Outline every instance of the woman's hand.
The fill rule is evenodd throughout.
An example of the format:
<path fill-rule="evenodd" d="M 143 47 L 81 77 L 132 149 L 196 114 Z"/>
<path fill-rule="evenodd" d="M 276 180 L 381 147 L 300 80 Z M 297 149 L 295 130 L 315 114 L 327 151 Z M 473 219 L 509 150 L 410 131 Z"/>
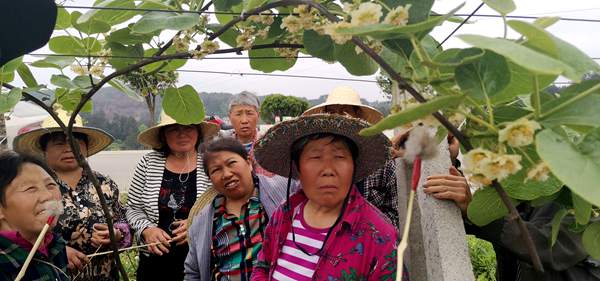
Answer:
<path fill-rule="evenodd" d="M 180 220 L 172 223 L 172 227 L 176 227 L 172 232 L 172 234 L 176 236 L 173 238 L 173 242 L 176 242 L 176 245 L 181 245 L 187 243 L 187 231 L 188 229 L 187 220 Z"/>
<path fill-rule="evenodd" d="M 149 244 L 160 243 L 162 244 L 152 245 L 148 246 L 148 250 L 152 253 L 156 255 L 161 256 L 164 254 L 169 253 L 169 249 L 171 237 L 163 230 L 157 227 L 147 227 L 142 233 L 145 243 Z"/>
<path fill-rule="evenodd" d="M 466 180 L 455 167 L 450 167 L 450 175 L 435 175 L 428 177 L 424 185 L 424 192 L 433 196 L 438 199 L 453 200 L 461 210 L 464 217 L 466 214 L 468 205 L 472 198 L 470 188 Z"/>
<path fill-rule="evenodd" d="M 93 246 L 96 247 L 107 245 L 109 245 L 111 241 L 110 240 L 109 232 L 107 224 L 102 224 L 98 223 L 93 225 L 93 229 L 91 241 Z M 119 229 L 115 228 L 114 227 L 114 232 L 116 241 L 120 241 L 122 239 L 122 235 Z"/>
<path fill-rule="evenodd" d="M 66 245 L 66 249 L 68 261 L 68 266 L 66 266 L 70 269 L 74 269 L 81 270 L 89 261 L 89 260 L 85 254 L 71 247 L 67 246 Z"/>

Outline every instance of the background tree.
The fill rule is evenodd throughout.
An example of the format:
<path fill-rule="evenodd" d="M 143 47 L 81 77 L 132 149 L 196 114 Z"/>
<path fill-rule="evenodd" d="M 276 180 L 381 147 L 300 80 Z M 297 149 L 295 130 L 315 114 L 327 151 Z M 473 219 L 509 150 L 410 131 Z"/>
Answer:
<path fill-rule="evenodd" d="M 118 79 L 120 79 L 140 96 L 141 96 L 146 103 L 150 118 L 148 125 L 150 127 L 156 123 L 156 105 L 157 97 L 161 97 L 165 90 L 165 89 L 170 88 L 175 86 L 178 80 L 178 73 L 174 71 L 159 71 L 155 70 L 150 72 L 146 71 L 142 68 L 130 72 L 123 75 Z"/>
<path fill-rule="evenodd" d="M 290 116 L 294 117 L 298 116 L 303 112 L 309 108 L 309 103 L 305 99 L 301 99 L 293 96 L 286 96 L 279 94 L 273 94 L 266 97 L 262 103 L 260 108 L 261 118 L 267 123 L 274 123 L 276 115 L 280 117 L 286 116 Z"/>

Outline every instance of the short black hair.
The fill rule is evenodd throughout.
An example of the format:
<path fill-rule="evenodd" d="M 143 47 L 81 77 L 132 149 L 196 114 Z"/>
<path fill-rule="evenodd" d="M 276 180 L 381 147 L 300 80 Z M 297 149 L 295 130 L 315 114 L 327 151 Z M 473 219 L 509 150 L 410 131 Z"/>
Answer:
<path fill-rule="evenodd" d="M 170 125 L 164 126 L 159 129 L 158 137 L 160 142 L 162 146 L 158 148 L 154 148 L 152 149 L 156 151 L 162 153 L 164 157 L 166 157 L 171 154 L 171 150 L 166 141 L 166 137 L 165 132 L 167 128 L 174 126 L 181 125 L 179 124 L 174 124 Z M 200 126 L 195 126 L 197 129 L 198 133 L 198 137 L 196 143 L 194 147 L 195 147 L 197 150 L 202 142 L 202 132 L 200 128 Z"/>
<path fill-rule="evenodd" d="M 231 152 L 237 154 L 244 159 L 248 160 L 249 155 L 244 145 L 240 143 L 237 139 L 229 137 L 224 137 L 222 138 L 216 138 L 202 145 L 203 161 L 203 165 L 205 174 L 209 177 L 208 170 L 208 164 L 211 158 L 213 153 L 225 151 Z"/>
<path fill-rule="evenodd" d="M 6 151 L 0 152 L 0 204 L 3 205 L 5 204 L 5 193 L 7 188 L 17 176 L 18 176 L 22 169 L 23 165 L 28 163 L 40 166 L 42 168 L 50 175 L 56 180 L 56 174 L 48 167 L 46 163 L 37 157 L 29 154 L 19 152 L 11 151 Z"/>
<path fill-rule="evenodd" d="M 42 151 L 46 151 L 47 146 L 49 142 L 57 140 L 66 140 L 66 135 L 62 132 L 53 132 L 42 135 L 39 140 L 40 147 L 42 148 Z M 89 140 L 87 135 L 83 133 L 77 132 L 73 132 L 74 139 L 83 140 L 87 147 L 89 144 Z"/>
<path fill-rule="evenodd" d="M 332 138 L 330 143 L 341 142 L 347 146 L 351 153 L 353 160 L 355 164 L 358 156 L 358 148 L 354 141 L 353 141 L 347 137 L 341 135 L 330 133 L 317 133 L 305 136 L 297 140 L 292 144 L 291 149 L 291 159 L 295 164 L 298 169 L 299 165 L 300 156 L 306 145 L 311 141 L 328 138 Z"/>

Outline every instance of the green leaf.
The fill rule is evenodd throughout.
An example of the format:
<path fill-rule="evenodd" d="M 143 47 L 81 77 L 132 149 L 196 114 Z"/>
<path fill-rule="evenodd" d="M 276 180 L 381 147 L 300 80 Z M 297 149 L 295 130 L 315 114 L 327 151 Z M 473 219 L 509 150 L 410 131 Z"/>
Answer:
<path fill-rule="evenodd" d="M 575 76 L 568 76 L 573 73 L 571 67 L 551 57 L 506 39 L 491 38 L 478 35 L 459 35 L 458 37 L 467 43 L 474 46 L 492 51 L 507 58 L 516 64 L 521 66 L 537 74 L 558 75 L 563 75 L 573 80 L 577 80 Z"/>
<path fill-rule="evenodd" d="M 573 206 L 575 210 L 575 216 L 577 224 L 583 225 L 587 225 L 589 223 L 591 216 L 592 208 L 592 204 L 587 201 L 578 195 L 572 192 L 572 196 Z"/>
<path fill-rule="evenodd" d="M 355 47 L 354 43 L 347 43 L 343 45 L 335 45 L 334 55 L 336 60 L 342 64 L 350 74 L 358 76 L 373 75 L 379 68 L 378 64 L 376 63 L 367 55 L 364 52 L 360 54 L 356 54 Z"/>
<path fill-rule="evenodd" d="M 22 90 L 19 88 L 14 88 L 9 91 L 4 93 L 0 91 L 0 114 L 3 114 L 10 111 L 20 100 L 22 95 Z"/>
<path fill-rule="evenodd" d="M 227 12 L 240 13 L 243 9 L 243 4 L 242 0 L 213 0 L 215 11 L 220 12 Z M 234 18 L 234 15 L 224 14 L 217 14 L 216 16 L 220 24 L 226 24 Z"/>
<path fill-rule="evenodd" d="M 458 85 L 466 94 L 479 101 L 484 101 L 488 98 L 491 98 L 501 92 L 510 82 L 511 78 L 509 68 L 505 58 L 493 52 L 487 52 L 478 60 L 472 63 L 458 66 L 455 70 L 455 78 Z"/>
<path fill-rule="evenodd" d="M 40 68 L 55 68 L 61 70 L 68 66 L 69 66 L 76 60 L 72 57 L 64 56 L 49 56 L 45 58 L 34 62 L 30 65 L 32 66 Z"/>
<path fill-rule="evenodd" d="M 365 136 L 371 136 L 388 129 L 392 129 L 426 116 L 446 107 L 456 107 L 462 102 L 463 96 L 461 95 L 456 95 L 452 96 L 444 96 L 438 97 L 419 105 L 388 116 L 372 126 L 361 130 L 360 135 Z"/>
<path fill-rule="evenodd" d="M 326 61 L 335 61 L 335 55 L 334 57 L 335 48 L 335 44 L 329 36 L 320 35 L 316 32 L 312 30 L 304 30 L 303 41 L 304 47 L 309 54 L 316 57 L 320 58 Z"/>
<path fill-rule="evenodd" d="M 183 13 L 185 14 L 166 12 L 151 12 L 146 14 L 137 22 L 132 27 L 132 31 L 138 33 L 150 33 L 159 30 L 167 29 L 172 30 L 186 30 L 198 24 L 200 19 L 200 15 L 193 13 Z"/>
<path fill-rule="evenodd" d="M 93 19 L 82 23 L 78 23 L 78 19 L 81 17 L 81 13 L 75 10 L 71 15 L 71 23 L 74 28 L 79 31 L 85 34 L 91 35 L 92 34 L 105 33 L 110 31 L 111 26 L 107 23 L 99 20 Z"/>
<path fill-rule="evenodd" d="M 284 71 L 289 69 L 293 67 L 296 62 L 296 58 L 292 59 L 285 58 L 277 59 L 261 59 L 259 57 L 276 57 L 280 55 L 271 48 L 266 49 L 252 49 L 248 51 L 249 56 L 250 60 L 250 65 L 252 69 L 258 70 L 266 73 L 270 73 L 277 70 Z M 258 57 L 259 59 L 254 59 L 254 57 Z"/>
<path fill-rule="evenodd" d="M 467 215 L 470 221 L 476 225 L 483 226 L 502 218 L 508 214 L 508 210 L 502 201 L 495 189 L 491 187 L 485 187 L 476 191 L 473 195 L 472 201 L 469 204 L 467 210 Z M 511 200 L 514 204 L 518 201 Z"/>
<path fill-rule="evenodd" d="M 451 48 L 443 51 L 439 53 L 433 58 L 433 62 L 440 66 L 452 68 L 465 64 L 472 62 L 484 56 L 485 51 L 479 48 L 469 48 L 463 49 Z"/>
<path fill-rule="evenodd" d="M 550 127 L 564 124 L 569 125 L 587 126 L 596 127 L 600 124 L 600 100 L 600 89 L 582 98 L 577 98 L 578 94 L 588 90 L 600 84 L 599 79 L 583 81 L 582 83 L 569 86 L 560 92 L 560 97 L 548 102 L 542 103 L 542 113 L 547 112 L 562 104 L 571 100 L 576 100 L 572 104 L 547 116 L 538 121 L 545 126 Z"/>
<path fill-rule="evenodd" d="M 567 214 L 568 212 L 565 208 L 561 208 L 554 216 L 551 222 L 552 229 L 551 230 L 550 248 L 552 248 L 554 245 L 557 239 L 560 229 L 561 223 L 563 219 Z"/>
<path fill-rule="evenodd" d="M 67 76 L 60 74 L 62 75 L 52 75 L 50 82 L 55 86 L 67 89 L 75 89 L 79 87 Z"/>
<path fill-rule="evenodd" d="M 544 28 L 546 28 L 552 25 L 560 20 L 560 17 L 539 17 L 541 18 L 537 18 L 533 23 L 538 26 Z"/>
<path fill-rule="evenodd" d="M 166 88 L 162 103 L 162 106 L 166 114 L 175 119 L 177 123 L 186 125 L 191 124 L 197 124 L 203 121 L 205 115 L 204 106 L 198 94 L 191 85 L 186 85 L 179 88 Z"/>
<path fill-rule="evenodd" d="M 527 38 L 526 45 L 531 48 L 545 53 L 549 55 L 554 58 L 558 58 L 558 50 L 556 45 L 553 39 L 549 33 L 545 31 L 542 27 L 527 22 L 514 20 L 507 21 L 507 25 Z"/>
<path fill-rule="evenodd" d="M 81 90 L 77 89 L 73 90 L 69 90 L 64 88 L 58 88 L 55 92 L 55 97 L 57 102 L 62 106 L 64 110 L 71 112 L 74 110 L 81 100 L 81 98 L 85 93 Z M 83 107 L 81 111 L 84 112 L 91 112 L 93 108 L 91 101 L 88 101 Z"/>
<path fill-rule="evenodd" d="M 78 88 L 83 89 L 87 89 L 92 87 L 91 81 L 90 80 L 90 76 L 84 75 L 80 75 L 82 76 L 78 76 L 73 79 L 73 82 Z M 98 79 L 94 78 L 92 78 L 94 82 L 94 84 L 96 84 L 100 81 Z"/>
<path fill-rule="evenodd" d="M 591 257 L 595 259 L 600 259 L 600 222 L 595 222 L 587 227 L 587 228 L 583 234 L 582 239 L 583 245 L 586 250 Z"/>
<path fill-rule="evenodd" d="M 538 154 L 547 164 L 553 174 L 567 186 L 571 191 L 584 198 L 593 204 L 600 206 L 600 192 L 597 191 L 597 185 L 600 181 L 600 140 L 600 128 L 598 128 L 586 136 L 583 141 L 576 145 L 572 143 L 565 137 L 549 129 L 545 129 L 536 135 L 536 146 Z"/>
<path fill-rule="evenodd" d="M 27 65 L 23 63 L 17 67 L 17 72 L 27 87 L 37 87 L 38 85 L 37 81 L 36 80 L 30 70 L 27 66 Z"/>
<path fill-rule="evenodd" d="M 113 57 L 109 59 L 109 63 L 116 69 L 120 69 L 126 67 L 131 64 L 134 64 L 139 61 L 144 57 L 144 51 L 142 45 L 138 44 L 133 46 L 125 46 L 115 42 L 109 42 L 106 46 L 106 48 L 110 48 L 112 53 Z M 125 57 L 137 57 L 138 59 L 123 58 Z"/>
<path fill-rule="evenodd" d="M 130 23 L 129 27 L 127 27 L 111 32 L 109 36 L 106 37 L 107 41 L 112 42 L 118 43 L 124 45 L 135 45 L 141 43 L 147 43 L 151 41 L 153 36 L 158 36 L 160 32 L 158 31 L 151 33 L 142 34 L 142 33 L 133 33 L 130 27 L 134 25 Z"/>
<path fill-rule="evenodd" d="M 143 70 L 147 72 L 152 72 L 160 68 L 160 71 L 170 71 L 175 70 L 183 66 L 187 63 L 187 59 L 175 59 L 167 61 L 163 61 L 150 64 L 143 67 Z M 158 49 L 154 48 L 144 50 L 144 56 L 147 57 L 154 55 Z M 174 54 L 176 51 L 174 47 L 171 47 L 164 52 L 164 54 Z"/>
<path fill-rule="evenodd" d="M 112 79 L 107 83 L 124 94 L 130 98 L 137 101 L 142 102 L 145 100 L 133 90 L 121 81 L 117 79 Z"/>
<path fill-rule="evenodd" d="M 81 41 L 85 47 L 86 51 L 86 55 L 89 51 L 89 54 L 95 54 L 99 53 L 102 49 L 102 45 L 98 39 L 92 37 L 88 37 L 86 38 L 85 38 Z"/>
<path fill-rule="evenodd" d="M 230 46 L 233 47 L 237 47 L 236 39 L 238 35 L 241 35 L 238 31 L 233 28 L 229 28 L 229 29 L 219 36 L 218 39 Z M 207 27 L 210 31 L 215 32 L 219 30 L 224 26 L 220 24 L 208 24 Z"/>
<path fill-rule="evenodd" d="M 244 7 L 243 11 L 246 12 L 251 11 L 251 10 L 261 6 L 266 3 L 270 1 L 268 0 L 244 0 L 243 3 L 244 3 Z"/>
<path fill-rule="evenodd" d="M 532 168 L 531 164 L 525 161 L 522 161 L 523 168 L 516 173 L 501 181 L 502 184 L 508 194 L 512 198 L 520 200 L 533 200 L 542 197 L 547 197 L 559 191 L 562 187 L 562 183 L 551 174 L 548 180 L 541 182 L 532 180 L 524 181 L 527 177 L 527 172 Z"/>
<path fill-rule="evenodd" d="M 5 82 L 10 82 L 14 80 L 14 72 L 22 63 L 22 58 L 24 57 L 20 57 L 13 59 L 2 66 L 0 68 L 0 83 Z"/>
<path fill-rule="evenodd" d="M 409 63 L 407 57 L 402 54 L 397 53 L 393 51 L 386 47 L 384 47 L 382 51 L 379 55 L 397 72 L 403 77 L 411 77 L 411 71 Z"/>
<path fill-rule="evenodd" d="M 496 11 L 502 15 L 506 15 L 512 12 L 517 8 L 512 0 L 483 0 L 484 3 L 488 6 Z"/>
<path fill-rule="evenodd" d="M 531 94 L 534 90 L 533 81 L 535 74 L 511 61 L 507 61 L 511 76 L 510 82 L 499 94 L 492 96 L 492 104 L 498 104 L 510 101 L 520 95 Z M 542 89 L 552 84 L 556 79 L 558 75 L 538 75 L 539 88 Z"/>
<path fill-rule="evenodd" d="M 360 36 L 369 36 L 377 40 L 385 40 L 403 38 L 410 38 L 410 36 L 425 31 L 430 30 L 441 24 L 450 17 L 457 11 L 464 6 L 464 3 L 443 16 L 436 16 L 424 21 L 413 24 L 410 24 L 403 26 L 381 23 L 382 24 L 374 24 L 356 27 L 342 28 L 338 28 L 337 31 L 341 34 Z"/>
<path fill-rule="evenodd" d="M 55 26 L 54 30 L 63 30 L 68 28 L 71 27 L 71 17 L 67 10 L 66 9 L 58 8 L 57 11 L 57 17 Z"/>
<path fill-rule="evenodd" d="M 104 22 L 110 25 L 114 25 L 125 22 L 130 19 L 136 15 L 140 13 L 136 11 L 124 10 L 96 9 L 91 9 L 78 19 L 77 24 L 83 24 L 93 20 Z M 109 0 L 107 1 L 99 1 L 100 3 L 93 4 L 95 7 L 112 8 L 122 8 L 129 9 L 136 8 L 135 4 L 133 0 Z M 142 6 L 146 2 L 151 2 L 149 1 L 144 1 L 139 5 Z M 150 8 L 148 7 L 139 7 L 142 8 Z"/>
<path fill-rule="evenodd" d="M 70 36 L 57 36 L 49 39 L 49 46 L 50 50 L 58 54 L 72 54 L 85 55 L 87 54 L 84 43 L 78 38 Z"/>

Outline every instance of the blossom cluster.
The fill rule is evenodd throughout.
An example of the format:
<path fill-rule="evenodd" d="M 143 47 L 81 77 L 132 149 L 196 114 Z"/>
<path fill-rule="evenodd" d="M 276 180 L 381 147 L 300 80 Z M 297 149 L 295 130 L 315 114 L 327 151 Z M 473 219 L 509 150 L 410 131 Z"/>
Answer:
<path fill-rule="evenodd" d="M 80 75 L 84 75 L 103 76 L 106 66 L 112 53 L 110 49 L 104 49 L 99 52 L 97 57 L 92 64 L 87 67 L 77 62 L 76 62 L 69 67 L 75 74 Z"/>
<path fill-rule="evenodd" d="M 193 50 L 189 52 L 192 54 L 192 58 L 197 59 L 201 59 L 205 57 L 206 55 L 211 54 L 215 52 L 220 48 L 218 42 L 208 40 L 204 40 L 201 44 L 200 46 L 200 50 Z"/>
<path fill-rule="evenodd" d="M 499 131 L 499 141 L 504 142 L 513 147 L 517 147 L 526 146 L 533 143 L 534 139 L 535 131 L 541 129 L 540 124 L 534 121 L 522 118 L 508 124 L 507 124 L 505 128 Z"/>
<path fill-rule="evenodd" d="M 470 180 L 477 183 L 485 185 L 491 184 L 493 180 L 502 180 L 513 174 L 517 173 L 522 167 L 520 163 L 521 156 L 516 154 L 498 154 L 482 148 L 477 148 L 468 152 L 464 157 L 465 171 L 471 175 Z"/>

